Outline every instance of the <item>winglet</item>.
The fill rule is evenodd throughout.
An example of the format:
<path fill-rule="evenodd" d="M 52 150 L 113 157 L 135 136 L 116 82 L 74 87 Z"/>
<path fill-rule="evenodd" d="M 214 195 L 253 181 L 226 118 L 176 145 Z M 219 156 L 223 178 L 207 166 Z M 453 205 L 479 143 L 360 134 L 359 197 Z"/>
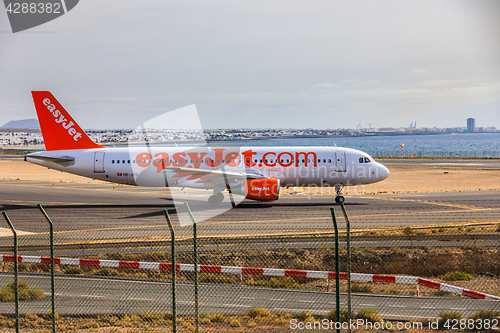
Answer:
<path fill-rule="evenodd" d="M 100 148 L 104 147 L 94 143 L 73 119 L 56 99 L 49 91 L 32 91 L 32 94 L 45 145 L 47 151 L 54 150 L 83 149 Z"/>

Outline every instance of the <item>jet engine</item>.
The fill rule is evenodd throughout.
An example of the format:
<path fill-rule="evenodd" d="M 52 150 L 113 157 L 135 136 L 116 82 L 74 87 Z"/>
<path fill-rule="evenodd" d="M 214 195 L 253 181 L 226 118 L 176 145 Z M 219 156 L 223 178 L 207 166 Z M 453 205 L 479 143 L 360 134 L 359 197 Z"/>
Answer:
<path fill-rule="evenodd" d="M 273 201 L 279 199 L 280 185 L 280 180 L 275 178 L 267 178 L 265 179 L 248 179 L 241 183 L 236 189 L 233 186 L 233 191 L 237 194 L 243 195 L 248 199 L 264 201 Z"/>

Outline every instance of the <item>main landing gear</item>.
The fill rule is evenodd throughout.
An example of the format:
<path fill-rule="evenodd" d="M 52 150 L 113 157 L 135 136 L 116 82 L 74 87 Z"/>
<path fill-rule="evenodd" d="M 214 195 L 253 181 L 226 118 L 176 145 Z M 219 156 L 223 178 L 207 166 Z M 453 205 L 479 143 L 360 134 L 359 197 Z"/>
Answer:
<path fill-rule="evenodd" d="M 208 200 L 209 205 L 217 205 L 223 202 L 224 198 L 224 196 L 222 192 L 217 192 L 217 194 L 214 190 L 214 194 L 209 197 Z"/>
<path fill-rule="evenodd" d="M 336 185 L 335 187 L 336 193 L 335 202 L 338 203 L 345 202 L 345 198 L 343 196 L 341 192 L 344 187 L 343 185 Z"/>

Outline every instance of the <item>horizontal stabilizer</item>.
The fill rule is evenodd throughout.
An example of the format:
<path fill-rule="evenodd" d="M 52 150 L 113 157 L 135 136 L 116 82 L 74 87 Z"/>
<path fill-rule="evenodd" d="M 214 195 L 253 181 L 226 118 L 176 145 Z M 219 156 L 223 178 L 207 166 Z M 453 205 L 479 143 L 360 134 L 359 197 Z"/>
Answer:
<path fill-rule="evenodd" d="M 38 155 L 26 155 L 25 158 L 34 158 L 48 161 L 57 162 L 65 162 L 74 161 L 75 159 L 74 157 L 66 156 L 57 157 Z"/>

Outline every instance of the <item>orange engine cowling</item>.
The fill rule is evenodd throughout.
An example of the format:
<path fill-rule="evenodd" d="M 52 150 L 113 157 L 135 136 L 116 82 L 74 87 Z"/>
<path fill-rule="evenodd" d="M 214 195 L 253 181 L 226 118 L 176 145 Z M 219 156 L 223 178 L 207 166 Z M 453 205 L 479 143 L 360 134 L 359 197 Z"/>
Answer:
<path fill-rule="evenodd" d="M 280 180 L 275 178 L 269 178 L 265 179 L 248 179 L 243 183 L 244 189 L 245 197 L 249 199 L 265 201 L 273 201 L 279 199 L 280 187 Z"/>

